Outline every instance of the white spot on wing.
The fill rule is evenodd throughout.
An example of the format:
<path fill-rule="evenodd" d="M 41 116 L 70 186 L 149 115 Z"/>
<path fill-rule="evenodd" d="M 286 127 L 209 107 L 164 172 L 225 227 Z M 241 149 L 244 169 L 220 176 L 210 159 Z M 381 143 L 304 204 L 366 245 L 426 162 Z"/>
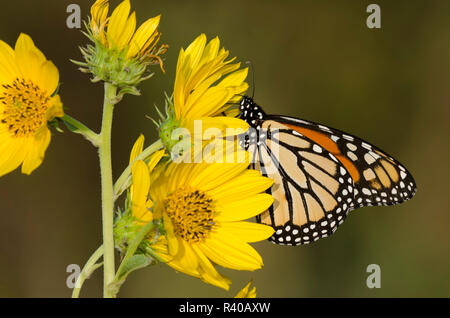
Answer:
<path fill-rule="evenodd" d="M 283 116 L 280 117 L 287 120 L 298 122 L 296 123 L 298 123 L 306 125 L 310 125 L 310 123 L 306 121 L 300 119 L 294 118 Z"/>
<path fill-rule="evenodd" d="M 350 151 L 348 153 L 347 151 L 347 156 L 353 161 L 357 161 L 358 158 L 357 158 L 356 154 Z"/>
<path fill-rule="evenodd" d="M 364 158 L 367 163 L 368 164 L 370 165 L 376 161 L 374 157 L 369 154 L 371 153 L 366 153 L 364 156 Z"/>
<path fill-rule="evenodd" d="M 349 141 L 354 141 L 354 138 L 352 136 L 346 135 L 344 133 L 343 138 Z"/>
<path fill-rule="evenodd" d="M 331 132 L 329 128 L 325 126 L 321 125 L 318 125 L 319 128 L 328 132 Z"/>
<path fill-rule="evenodd" d="M 356 151 L 357 149 L 357 148 L 354 144 L 350 143 L 347 143 L 347 148 L 352 151 Z"/>
<path fill-rule="evenodd" d="M 322 148 L 320 146 L 316 145 L 314 145 L 313 148 L 314 151 L 318 153 L 322 153 Z"/>
<path fill-rule="evenodd" d="M 400 175 L 402 179 L 404 179 L 408 176 L 407 175 L 404 171 L 400 171 Z"/>
<path fill-rule="evenodd" d="M 378 154 L 372 151 L 369 152 L 369 153 L 373 158 L 377 159 L 381 158 Z"/>

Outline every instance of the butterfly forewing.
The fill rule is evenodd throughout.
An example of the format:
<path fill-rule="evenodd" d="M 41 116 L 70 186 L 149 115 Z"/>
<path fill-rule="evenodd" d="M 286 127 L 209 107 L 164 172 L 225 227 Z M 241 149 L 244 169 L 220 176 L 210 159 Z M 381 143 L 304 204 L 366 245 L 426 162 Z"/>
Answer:
<path fill-rule="evenodd" d="M 412 176 L 402 164 L 389 155 L 362 139 L 333 128 L 318 124 L 284 116 L 274 116 L 280 121 L 311 138 L 316 140 L 332 150 L 338 159 L 342 161 L 346 166 L 350 172 L 355 184 L 355 208 L 359 207 L 377 205 L 392 205 L 401 203 L 412 198 L 416 191 L 416 185 Z"/>

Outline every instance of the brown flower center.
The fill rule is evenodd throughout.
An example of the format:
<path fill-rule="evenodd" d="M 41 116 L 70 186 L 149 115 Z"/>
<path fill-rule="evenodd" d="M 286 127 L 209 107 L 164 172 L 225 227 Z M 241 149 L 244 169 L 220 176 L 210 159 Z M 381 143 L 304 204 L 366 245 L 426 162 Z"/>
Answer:
<path fill-rule="evenodd" d="M 190 243 L 195 243 L 207 238 L 214 224 L 214 219 L 215 211 L 213 201 L 206 193 L 186 187 L 175 190 L 177 191 L 168 196 L 165 202 L 165 209 L 173 224 L 175 235 Z"/>
<path fill-rule="evenodd" d="M 41 90 L 37 85 L 34 85 L 31 81 L 22 79 L 16 79 L 11 85 L 3 85 L 3 91 L 0 95 L 0 102 L 5 105 L 3 111 L 0 115 L 1 123 L 6 124 L 10 133 L 15 137 L 26 137 L 33 136 L 37 130 L 46 124 L 46 112 L 48 108 L 50 99 L 51 98 L 46 92 Z"/>

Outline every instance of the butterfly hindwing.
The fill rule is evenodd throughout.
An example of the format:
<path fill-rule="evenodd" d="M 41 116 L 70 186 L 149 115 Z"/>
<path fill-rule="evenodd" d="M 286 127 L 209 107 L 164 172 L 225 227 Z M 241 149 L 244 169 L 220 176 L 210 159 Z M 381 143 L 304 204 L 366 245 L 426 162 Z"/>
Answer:
<path fill-rule="evenodd" d="M 258 159 L 255 168 L 274 180 L 274 186 L 269 190 L 275 201 L 268 211 L 258 217 L 258 222 L 274 226 L 275 234 L 269 239 L 275 243 L 292 245 L 308 244 L 324 237 L 330 236 L 345 219 L 348 212 L 353 206 L 353 198 L 354 186 L 353 181 L 345 167 L 338 161 L 336 157 L 318 144 L 276 121 L 266 120 L 260 130 L 260 137 L 257 151 Z"/>

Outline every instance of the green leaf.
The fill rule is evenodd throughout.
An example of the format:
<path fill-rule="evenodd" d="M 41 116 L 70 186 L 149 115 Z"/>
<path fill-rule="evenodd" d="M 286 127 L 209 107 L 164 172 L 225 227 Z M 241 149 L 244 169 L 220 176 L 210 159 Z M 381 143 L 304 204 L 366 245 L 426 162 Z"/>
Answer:
<path fill-rule="evenodd" d="M 128 94 L 136 96 L 140 96 L 141 94 L 141 93 L 136 87 L 132 86 L 128 86 L 121 89 L 118 95 L 121 96 L 125 96 L 123 95 Z"/>
<path fill-rule="evenodd" d="M 126 280 L 129 274 L 136 270 L 144 268 L 152 264 L 153 260 L 151 257 L 146 256 L 142 254 L 137 254 L 127 259 L 121 266 L 120 272 L 117 273 L 116 278 L 113 283 L 111 283 L 108 287 L 113 295 L 117 295 L 121 287 Z"/>
<path fill-rule="evenodd" d="M 132 272 L 139 269 L 146 267 L 151 264 L 154 260 L 150 257 L 142 254 L 136 254 L 138 255 L 134 255 L 130 258 L 127 261 L 124 265 L 121 270 L 122 271 L 118 273 L 118 280 L 120 281 L 125 280 L 128 275 Z"/>

